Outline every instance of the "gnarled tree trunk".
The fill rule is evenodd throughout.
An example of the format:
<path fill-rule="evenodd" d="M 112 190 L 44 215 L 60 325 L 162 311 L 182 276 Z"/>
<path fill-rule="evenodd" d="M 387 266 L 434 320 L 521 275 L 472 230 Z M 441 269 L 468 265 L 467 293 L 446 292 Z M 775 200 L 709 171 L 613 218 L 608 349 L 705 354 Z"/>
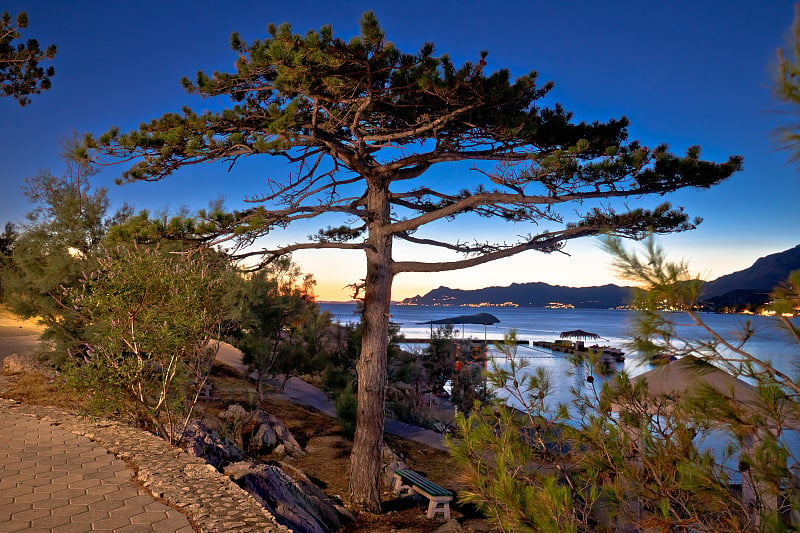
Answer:
<path fill-rule="evenodd" d="M 367 272 L 363 316 L 363 330 L 361 355 L 357 365 L 358 383 L 357 425 L 351 459 L 350 489 L 354 503 L 374 512 L 380 512 L 380 473 L 383 442 L 384 410 L 391 288 L 393 279 L 392 268 L 392 235 L 388 232 L 389 214 L 388 187 L 383 186 L 368 192 L 367 203 L 374 218 L 370 221 L 367 254 Z"/>

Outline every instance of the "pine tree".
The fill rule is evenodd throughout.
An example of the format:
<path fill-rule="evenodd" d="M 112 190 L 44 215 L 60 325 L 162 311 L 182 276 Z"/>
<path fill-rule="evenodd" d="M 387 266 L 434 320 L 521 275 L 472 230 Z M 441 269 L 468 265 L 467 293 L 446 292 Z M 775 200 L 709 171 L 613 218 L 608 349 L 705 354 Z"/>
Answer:
<path fill-rule="evenodd" d="M 560 250 L 568 240 L 608 231 L 625 236 L 690 229 L 698 222 L 666 203 L 653 210 L 636 209 L 620 212 L 596 202 L 605 199 L 661 195 L 686 187 L 710 188 L 742 167 L 739 156 L 720 164 L 700 160 L 700 148 L 691 148 L 684 157 L 673 155 L 665 145 L 650 149 L 628 139 L 626 118 L 577 124 L 562 106 L 542 103 L 553 83 L 539 84 L 535 71 L 512 80 L 508 70 L 487 71 L 487 52 L 457 68 L 448 55 L 435 55 L 432 43 L 425 43 L 417 53 L 404 53 L 388 40 L 372 12 L 363 14 L 360 34 L 349 41 L 335 38 L 329 25 L 303 35 L 293 34 L 290 25 L 269 26 L 269 35 L 248 45 L 234 32 L 230 41 L 237 58 L 234 72 L 198 73 L 195 81 L 183 80 L 190 94 L 230 98 L 232 104 L 220 112 L 196 113 L 190 109 L 161 116 L 124 135 L 116 127 L 97 138 L 88 135 L 79 154 L 101 164 L 138 160 L 123 173 L 122 181 L 160 180 L 182 167 L 213 161 L 233 163 L 262 154 L 282 158 L 294 168 L 289 178 L 270 181 L 267 191 L 252 198 L 253 207 L 241 213 L 212 214 L 221 238 L 235 237 L 242 246 L 297 222 L 339 218 L 340 226 L 322 226 L 310 240 L 268 249 L 240 252 L 239 257 L 261 255 L 265 264 L 282 255 L 304 249 L 362 250 L 366 259 L 362 349 L 358 366 L 358 423 L 351 462 L 350 486 L 354 503 L 379 510 L 390 295 L 394 276 L 406 272 L 440 272 L 475 266 L 530 250 L 548 253 Z M 514 242 L 447 241 L 421 232 L 428 223 L 470 215 L 523 224 L 533 232 Z M 464 258 L 443 262 L 395 261 L 392 247 L 396 240 L 463 254 Z M 452 171 L 458 186 L 449 185 L 428 173 L 434 167 Z M 558 206 L 570 202 L 581 213 L 567 222 Z"/>
<path fill-rule="evenodd" d="M 50 79 L 55 73 L 54 67 L 50 66 L 45 69 L 39 64 L 46 60 L 51 60 L 55 57 L 57 50 L 56 45 L 51 45 L 44 50 L 40 49 L 38 41 L 33 39 L 15 44 L 14 41 L 21 38 L 21 29 L 27 28 L 28 24 L 27 12 L 22 11 L 13 19 L 9 12 L 4 12 L 0 20 L 0 83 L 4 96 L 12 96 L 23 106 L 31 102 L 29 95 L 39 94 L 51 87 Z"/>

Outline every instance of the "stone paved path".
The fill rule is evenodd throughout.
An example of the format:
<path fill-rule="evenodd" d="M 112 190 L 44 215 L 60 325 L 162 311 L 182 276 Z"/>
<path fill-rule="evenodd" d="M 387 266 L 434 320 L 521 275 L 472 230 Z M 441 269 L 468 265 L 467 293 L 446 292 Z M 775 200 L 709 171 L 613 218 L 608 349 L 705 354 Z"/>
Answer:
<path fill-rule="evenodd" d="M 88 531 L 147 532 L 151 531 L 192 533 L 192 528 L 186 516 L 155 500 L 146 492 L 132 483 L 133 473 L 122 460 L 117 459 L 104 448 L 84 437 L 71 433 L 49 421 L 0 409 L 0 532 L 23 531 L 81 532 Z"/>
<path fill-rule="evenodd" d="M 53 531 L 95 531 L 109 523 L 101 522 L 110 517 L 129 516 L 125 529 L 112 525 L 114 531 L 178 531 L 188 533 L 193 530 L 183 528 L 190 523 L 195 530 L 206 533 L 290 533 L 289 529 L 279 524 L 263 506 L 232 480 L 201 459 L 145 431 L 111 420 L 89 420 L 51 407 L 27 405 L 0 397 L 0 532 L 29 529 L 32 515 L 39 518 L 68 515 L 70 519 Z M 185 512 L 189 519 L 176 524 L 173 519 L 182 517 Z M 151 495 L 168 504 L 169 508 L 157 503 Z M 129 505 L 137 505 L 146 511 L 134 511 Z M 129 482 L 134 475 L 140 486 Z M 77 514 L 67 508 L 78 506 Z M 51 531 L 49 526 L 36 531 Z M 57 506 L 47 502 L 60 500 Z"/>

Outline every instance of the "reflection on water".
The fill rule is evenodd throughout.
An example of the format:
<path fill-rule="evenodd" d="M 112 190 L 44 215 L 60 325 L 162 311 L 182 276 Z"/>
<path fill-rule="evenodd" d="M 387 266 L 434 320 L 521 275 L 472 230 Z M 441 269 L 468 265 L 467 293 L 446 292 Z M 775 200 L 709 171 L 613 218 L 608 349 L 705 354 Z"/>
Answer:
<path fill-rule="evenodd" d="M 456 326 L 459 338 L 501 340 L 509 329 L 516 329 L 518 339 L 532 341 L 540 340 L 553 341 L 563 331 L 578 329 L 596 333 L 602 337 L 598 344 L 625 349 L 625 344 L 631 337 L 628 332 L 635 312 L 620 310 L 518 308 L 482 308 L 478 310 L 454 307 L 391 306 L 391 318 L 406 338 L 430 338 L 431 326 L 423 322 L 476 312 L 489 312 L 501 320 L 493 326 L 474 325 Z M 749 320 L 756 332 L 744 347 L 753 356 L 772 362 L 775 368 L 791 376 L 797 376 L 800 349 L 779 326 L 779 320 L 773 317 L 730 315 L 703 313 L 702 318 L 712 328 L 728 340 L 736 340 L 743 325 Z M 581 371 L 576 373 L 564 354 L 551 352 L 542 348 L 520 345 L 518 349 L 518 356 L 531 361 L 531 367 L 543 367 L 550 373 L 553 388 L 550 402 L 571 402 L 570 387 L 576 387 L 585 390 L 587 375 Z M 335 319 L 342 323 L 358 322 L 355 304 L 328 304 L 320 306 L 332 313 Z M 687 325 L 679 328 L 679 333 L 688 339 L 699 340 L 709 337 L 699 328 L 690 326 L 689 316 L 674 313 L 673 320 Z M 622 366 L 632 377 L 647 371 L 652 367 L 640 363 L 635 354 L 628 353 Z M 792 450 L 796 453 L 800 452 L 800 434 L 794 432 L 788 438 Z M 497 350 L 491 349 L 497 364 L 506 365 Z M 602 377 L 595 376 L 595 385 L 599 387 Z M 421 349 L 422 345 L 406 345 L 410 349 Z"/>
<path fill-rule="evenodd" d="M 578 329 L 596 333 L 603 338 L 597 343 L 625 350 L 625 344 L 631 337 L 628 332 L 635 312 L 620 310 L 518 308 L 482 308 L 478 310 L 488 312 L 500 319 L 499 323 L 491 326 L 475 325 L 456 326 L 459 337 L 479 339 L 500 340 L 509 329 L 516 329 L 518 340 L 540 341 L 553 341 L 563 331 Z M 797 375 L 799 349 L 778 326 L 779 320 L 773 317 L 709 314 L 705 313 L 701 316 L 709 325 L 726 338 L 733 340 L 744 323 L 750 320 L 757 333 L 746 343 L 746 349 L 756 357 L 772 361 L 776 369 L 793 376 Z M 391 306 L 391 321 L 400 326 L 401 333 L 407 338 L 429 338 L 432 327 L 424 322 L 478 311 L 459 307 Z M 574 376 L 568 375 L 571 368 L 564 355 L 533 346 L 519 346 L 517 355 L 531 360 L 532 365 L 546 368 L 552 374 L 555 387 L 554 398 L 560 401 L 569 400 L 569 388 L 576 383 Z M 320 306 L 332 313 L 335 319 L 343 323 L 357 322 L 359 318 L 354 304 L 328 304 Z M 632 377 L 645 372 L 651 368 L 640 363 L 635 354 L 628 353 L 623 367 Z M 691 339 L 701 339 L 707 337 L 698 327 L 679 327 L 679 333 Z M 689 323 L 689 317 L 675 312 L 675 322 Z"/>

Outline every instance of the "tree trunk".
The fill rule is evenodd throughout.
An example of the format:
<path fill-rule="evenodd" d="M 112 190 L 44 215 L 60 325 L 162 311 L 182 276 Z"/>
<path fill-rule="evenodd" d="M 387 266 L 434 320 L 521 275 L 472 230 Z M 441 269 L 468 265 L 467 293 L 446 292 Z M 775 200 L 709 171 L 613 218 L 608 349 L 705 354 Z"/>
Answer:
<path fill-rule="evenodd" d="M 372 217 L 369 228 L 365 290 L 362 345 L 360 357 L 357 367 L 358 379 L 357 424 L 351 458 L 350 489 L 353 503 L 373 512 L 380 512 L 380 498 L 381 462 L 383 443 L 385 388 L 386 382 L 387 351 L 389 338 L 389 309 L 393 277 L 392 270 L 392 237 L 386 230 L 389 218 L 388 188 L 382 187 L 368 193 L 367 201 Z"/>

